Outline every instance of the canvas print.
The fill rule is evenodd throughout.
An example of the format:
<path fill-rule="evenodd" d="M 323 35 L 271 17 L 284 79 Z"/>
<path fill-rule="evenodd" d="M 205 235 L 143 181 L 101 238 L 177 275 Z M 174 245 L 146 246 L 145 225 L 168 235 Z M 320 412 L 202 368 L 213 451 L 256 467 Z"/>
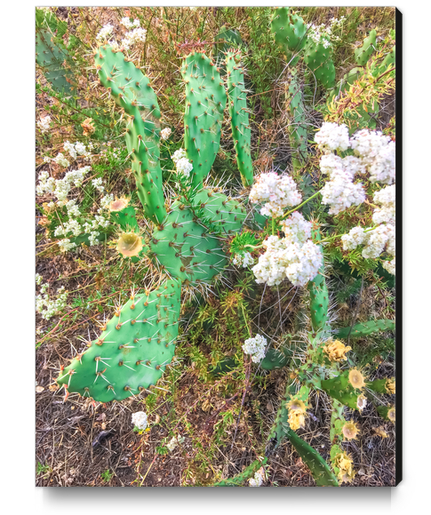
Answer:
<path fill-rule="evenodd" d="M 395 486 L 401 479 L 400 427 L 396 437 L 396 376 L 400 365 L 395 255 L 395 225 L 396 161 L 396 75 L 401 37 L 401 16 L 394 7 L 68 7 L 35 8 L 36 142 L 36 485 L 48 487 L 192 487 Z"/>

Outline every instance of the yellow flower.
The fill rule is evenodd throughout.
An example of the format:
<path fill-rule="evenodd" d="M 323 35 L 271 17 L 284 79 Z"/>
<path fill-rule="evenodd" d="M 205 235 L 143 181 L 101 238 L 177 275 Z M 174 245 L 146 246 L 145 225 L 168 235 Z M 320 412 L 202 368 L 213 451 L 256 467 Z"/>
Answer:
<path fill-rule="evenodd" d="M 394 377 L 386 380 L 386 388 L 387 392 L 391 394 L 395 394 L 395 379 Z"/>
<path fill-rule="evenodd" d="M 390 421 L 395 422 L 395 407 L 391 407 L 388 412 L 387 415 L 387 416 Z"/>
<path fill-rule="evenodd" d="M 110 204 L 109 208 L 111 212 L 117 212 L 122 210 L 128 206 L 129 202 L 128 198 L 122 197 L 121 198 L 117 198 L 113 201 Z"/>
<path fill-rule="evenodd" d="M 305 425 L 305 419 L 306 407 L 303 401 L 297 399 L 293 399 L 287 403 L 287 407 L 289 410 L 288 421 L 289 425 L 292 430 L 296 430 Z"/>
<path fill-rule="evenodd" d="M 345 346 L 342 342 L 338 340 L 332 341 L 333 340 L 328 340 L 322 350 L 327 354 L 328 358 L 331 362 L 339 362 L 343 360 L 347 360 L 346 353 L 352 349 L 350 346 Z"/>
<path fill-rule="evenodd" d="M 351 385 L 355 388 L 360 389 L 366 386 L 365 385 L 364 377 L 360 371 L 356 369 L 352 369 L 349 373 L 349 381 Z"/>
<path fill-rule="evenodd" d="M 355 423 L 353 422 L 346 422 L 343 427 L 342 430 L 344 437 L 348 440 L 356 439 L 359 430 Z"/>
<path fill-rule="evenodd" d="M 360 410 L 364 409 L 367 403 L 367 401 L 366 397 L 362 394 L 358 396 L 357 401 L 357 406 L 359 410 Z"/>
<path fill-rule="evenodd" d="M 343 482 L 351 482 L 355 475 L 355 473 L 353 470 L 353 461 L 344 451 L 336 456 L 334 460 L 334 464 L 339 470 L 338 475 L 338 479 Z"/>
<path fill-rule="evenodd" d="M 133 232 L 125 232 L 120 235 L 117 244 L 117 250 L 123 257 L 127 257 L 138 256 L 143 247 L 142 243 L 142 239 L 140 235 Z"/>

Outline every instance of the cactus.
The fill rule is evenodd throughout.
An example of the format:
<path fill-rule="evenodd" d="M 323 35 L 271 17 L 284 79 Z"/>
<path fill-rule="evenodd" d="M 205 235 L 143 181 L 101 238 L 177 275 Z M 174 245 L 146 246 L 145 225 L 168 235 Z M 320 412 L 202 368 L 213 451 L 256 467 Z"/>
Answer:
<path fill-rule="evenodd" d="M 299 15 L 290 13 L 288 7 L 280 7 L 275 10 L 271 25 L 271 29 L 275 36 L 275 41 L 282 46 L 287 57 L 290 62 L 291 66 L 295 66 L 299 60 L 299 56 L 296 56 L 292 61 L 292 53 L 298 53 L 305 45 L 307 40 L 306 33 L 307 28 L 303 20 Z"/>
<path fill-rule="evenodd" d="M 292 357 L 293 353 L 289 348 L 283 347 L 280 349 L 269 349 L 266 354 L 264 359 L 260 363 L 261 368 L 269 371 L 281 368 L 287 365 Z"/>
<path fill-rule="evenodd" d="M 305 109 L 303 99 L 303 93 L 297 73 L 292 73 L 290 80 L 287 84 L 286 93 L 286 101 L 289 107 L 290 112 L 288 129 L 292 152 L 292 162 L 294 171 L 304 166 L 307 156 L 307 131 L 305 121 Z"/>
<path fill-rule="evenodd" d="M 381 319 L 379 320 L 373 320 L 366 322 L 357 324 L 352 327 L 346 327 L 337 329 L 334 331 L 334 335 L 339 338 L 346 338 L 350 335 L 350 338 L 358 338 L 362 337 L 367 336 L 376 332 L 383 331 L 393 331 L 395 328 L 395 322 L 391 320 L 387 319 Z"/>
<path fill-rule="evenodd" d="M 89 349 L 73 359 L 71 364 L 62 370 L 57 380 L 68 392 L 77 392 L 84 396 L 88 396 L 102 402 L 124 399 L 141 391 L 156 383 L 173 358 L 178 331 L 181 285 L 180 281 L 168 280 L 151 292 L 147 291 L 143 294 L 132 296 L 126 304 L 116 310 L 114 317 L 107 322 L 100 336 L 95 340 L 88 343 Z"/>
<path fill-rule="evenodd" d="M 167 214 L 164 205 L 162 182 L 162 172 L 160 166 L 160 153 L 159 149 L 160 133 L 160 111 L 156 97 L 147 77 L 126 58 L 122 52 L 115 52 L 110 46 L 104 45 L 95 50 L 95 59 L 96 67 L 101 82 L 114 97 L 116 102 L 131 118 L 126 129 L 126 140 L 127 148 L 133 159 L 132 167 L 136 180 L 138 196 L 143 206 L 145 215 L 156 223 L 161 223 Z"/>
<path fill-rule="evenodd" d="M 245 97 L 244 82 L 244 72 L 240 62 L 240 53 L 229 51 L 226 56 L 227 68 L 228 98 L 228 105 L 231 118 L 232 133 L 236 152 L 238 167 L 240 171 L 243 183 L 246 186 L 251 185 L 253 180 L 253 170 L 250 149 L 251 130 L 249 124 L 249 116 Z"/>
<path fill-rule="evenodd" d="M 72 72 L 64 67 L 65 62 L 70 66 L 73 61 L 67 49 L 60 39 L 67 27 L 64 23 L 57 19 L 54 14 L 49 12 L 45 14 L 42 10 L 36 8 L 36 62 L 42 69 L 47 80 L 51 83 L 54 90 L 64 95 L 72 95 L 75 88 L 73 87 L 74 77 Z"/>
<path fill-rule="evenodd" d="M 186 152 L 193 165 L 194 173 L 190 179 L 179 177 L 179 191 L 175 200 L 165 207 L 160 164 L 160 112 L 156 96 L 147 77 L 126 58 L 121 51 L 114 51 L 109 45 L 103 45 L 95 51 L 95 63 L 101 82 L 119 105 L 130 117 L 125 134 L 128 151 L 132 156 L 138 196 L 144 209 L 144 214 L 153 224 L 146 238 L 141 237 L 135 209 L 123 198 L 114 200 L 110 206 L 111 218 L 121 229 L 116 250 L 124 257 L 136 262 L 144 257 L 153 259 L 165 281 L 154 292 L 138 295 L 116 311 L 116 316 L 107 325 L 99 339 L 90 343 L 90 349 L 79 356 L 60 374 L 58 381 L 68 392 L 77 392 L 103 402 L 123 399 L 156 382 L 172 359 L 178 330 L 181 283 L 186 286 L 209 282 L 224 269 L 228 262 L 223 249 L 224 238 L 241 230 L 247 216 L 245 208 L 235 199 L 227 197 L 216 188 L 202 187 L 202 180 L 209 172 L 219 147 L 221 125 L 227 96 L 220 75 L 213 62 L 203 53 L 192 53 L 185 58 L 182 71 L 186 86 L 185 137 Z M 252 181 L 251 160 L 250 167 L 242 171 L 248 182 Z M 241 101 L 241 109 L 246 111 L 245 96 Z M 232 73 L 240 73 L 239 67 L 232 67 Z M 241 144 L 249 143 L 250 133 Z M 243 123 L 248 123 L 248 118 L 242 117 Z"/>
<path fill-rule="evenodd" d="M 361 394 L 360 388 L 353 386 L 351 380 L 351 371 L 347 370 L 341 374 L 331 379 L 323 380 L 321 382 L 321 387 L 327 394 L 341 403 L 351 408 L 352 409 L 359 410 L 358 405 L 358 398 Z"/>
<path fill-rule="evenodd" d="M 335 69 L 330 52 L 330 47 L 326 48 L 322 42 L 316 43 L 309 38 L 307 41 L 304 51 L 304 62 L 313 73 L 318 81 L 327 89 L 333 88 L 335 84 Z"/>
<path fill-rule="evenodd" d="M 192 183 L 194 187 L 200 184 L 209 172 L 215 159 L 220 145 L 221 127 L 227 96 L 218 70 L 213 61 L 203 53 L 193 51 L 185 60 L 181 72 L 186 85 L 186 106 L 184 118 L 185 146 L 187 157 L 193 165 Z"/>
<path fill-rule="evenodd" d="M 377 32 L 373 29 L 365 39 L 362 46 L 355 50 L 355 59 L 359 66 L 365 66 L 365 65 L 371 56 L 375 49 L 376 40 Z"/>
<path fill-rule="evenodd" d="M 326 327 L 328 319 L 328 307 L 329 303 L 328 296 L 328 290 L 324 274 L 324 266 L 323 264 L 317 276 L 313 280 L 308 283 L 308 287 L 310 294 L 310 306 L 312 326 L 314 331 L 318 331 L 323 329 Z M 320 232 L 317 230 L 313 230 L 313 236 L 315 241 L 321 241 Z"/>

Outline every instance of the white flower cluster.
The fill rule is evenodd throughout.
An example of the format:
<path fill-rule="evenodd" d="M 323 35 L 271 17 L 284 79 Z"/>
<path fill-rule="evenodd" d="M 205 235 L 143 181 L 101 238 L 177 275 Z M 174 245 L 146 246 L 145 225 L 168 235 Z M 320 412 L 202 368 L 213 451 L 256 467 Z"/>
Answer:
<path fill-rule="evenodd" d="M 302 244 L 311 238 L 311 232 L 312 224 L 304 219 L 303 215 L 297 211 L 296 211 L 290 215 L 288 219 L 281 221 L 281 225 L 285 234 L 286 238 L 292 243 Z"/>
<path fill-rule="evenodd" d="M 251 355 L 252 362 L 259 363 L 265 356 L 265 350 L 267 343 L 266 338 L 258 334 L 254 338 L 250 338 L 246 340 L 242 346 L 244 353 Z"/>
<path fill-rule="evenodd" d="M 267 202 L 260 210 L 261 214 L 276 218 L 282 216 L 284 208 L 297 205 L 302 201 L 302 194 L 298 191 L 296 183 L 289 175 L 280 176 L 273 171 L 268 173 L 263 173 L 257 177 L 250 192 L 249 198 L 251 202 L 256 203 Z"/>
<path fill-rule="evenodd" d="M 92 183 L 95 188 L 96 189 L 100 192 L 102 193 L 104 191 L 105 187 L 104 187 L 102 178 L 97 178 L 92 180 Z"/>
<path fill-rule="evenodd" d="M 280 239 L 278 236 L 271 236 L 262 244 L 266 249 L 265 253 L 259 257 L 259 263 L 252 268 L 257 283 L 266 283 L 270 286 L 279 284 L 287 277 L 292 284 L 296 286 L 303 286 L 317 275 L 318 271 L 322 264 L 323 260 L 323 256 L 319 247 L 309 240 L 302 245 L 292 242 L 287 238 Z"/>
<path fill-rule="evenodd" d="M 68 294 L 65 290 L 64 286 L 60 287 L 57 291 L 57 298 L 52 300 L 47 292 L 49 287 L 49 283 L 41 284 L 40 293 L 36 297 L 36 311 L 41 314 L 43 319 L 48 320 L 59 313 L 65 308 L 67 300 Z M 36 274 L 36 282 L 39 286 L 41 282 L 41 276 L 38 274 Z"/>
<path fill-rule="evenodd" d="M 114 29 L 114 28 L 111 24 L 107 23 L 109 24 L 105 24 L 102 28 L 98 33 L 96 37 L 96 40 L 99 41 L 105 41 L 112 33 Z"/>
<path fill-rule="evenodd" d="M 395 274 L 395 226 L 392 224 L 381 224 L 375 228 L 369 229 L 364 229 L 361 227 L 354 227 L 349 233 L 342 236 L 343 246 L 344 250 L 353 250 L 360 245 L 365 245 L 362 251 L 362 256 L 367 259 L 375 259 L 385 252 L 394 259 L 390 261 L 383 261 L 382 264 L 390 273 Z"/>
<path fill-rule="evenodd" d="M 193 167 L 192 163 L 186 158 L 180 158 L 176 163 L 176 169 L 178 174 L 181 174 L 185 176 L 185 177 L 189 177 Z"/>
<path fill-rule="evenodd" d="M 43 133 L 47 132 L 50 128 L 51 117 L 49 115 L 39 119 L 41 120 L 39 120 L 37 123 L 38 127 L 40 128 L 42 133 Z"/>
<path fill-rule="evenodd" d="M 76 247 L 76 243 L 70 241 L 70 239 L 66 238 L 57 242 L 59 247 L 62 252 L 66 252 Z"/>
<path fill-rule="evenodd" d="M 174 153 L 171 157 L 171 158 L 175 165 L 180 159 L 185 158 L 187 157 L 186 152 L 184 149 L 181 148 L 174 152 Z"/>
<path fill-rule="evenodd" d="M 254 477 L 249 479 L 249 486 L 252 487 L 260 487 L 262 484 L 263 480 L 262 473 L 261 475 L 260 471 L 257 471 L 254 476 Z"/>
<path fill-rule="evenodd" d="M 67 141 L 63 144 L 64 148 L 74 160 L 78 158 L 78 156 L 83 156 L 85 159 L 90 160 L 91 158 L 91 154 L 90 152 L 82 142 L 77 142 L 73 144 L 68 141 Z"/>
<path fill-rule="evenodd" d="M 54 162 L 64 167 L 68 167 L 70 164 L 70 163 L 64 155 L 63 153 L 59 153 L 56 157 L 56 158 L 51 159 L 47 157 L 44 158 L 44 161 L 47 162 Z"/>
<path fill-rule="evenodd" d="M 166 128 L 162 130 L 161 129 L 160 136 L 161 137 L 163 141 L 164 140 L 168 139 L 171 134 L 172 130 L 170 128 Z"/>
<path fill-rule="evenodd" d="M 335 123 L 328 122 L 324 122 L 319 130 L 315 135 L 315 140 L 318 145 L 318 148 L 326 153 L 329 153 L 335 151 L 345 151 L 350 145 L 348 128 L 345 124 L 339 125 Z"/>
<path fill-rule="evenodd" d="M 88 165 L 79 169 L 70 171 L 66 173 L 63 179 L 57 180 L 49 176 L 49 172 L 45 171 L 40 172 L 38 179 L 39 183 L 36 188 L 37 195 L 41 196 L 45 193 L 52 193 L 62 205 L 66 205 L 66 200 L 72 186 L 79 187 L 81 186 L 85 176 L 91 168 Z"/>
<path fill-rule="evenodd" d="M 343 16 L 338 19 L 333 17 L 328 27 L 324 24 L 322 24 L 317 26 L 311 23 L 307 25 L 307 36 L 311 38 L 316 44 L 323 43 L 324 48 L 328 48 L 330 44 L 330 41 L 339 41 L 340 37 L 337 36 L 332 33 L 333 29 L 341 26 L 344 21 L 345 17 Z"/>
<path fill-rule="evenodd" d="M 360 157 L 367 170 L 370 174 L 370 178 L 371 182 L 379 182 L 385 184 L 392 184 L 395 180 L 395 144 L 389 136 L 385 136 L 379 131 L 371 131 L 364 129 L 357 132 L 350 141 L 351 147 L 356 155 Z"/>
<path fill-rule="evenodd" d="M 374 194 L 373 199 L 375 203 L 381 204 L 382 206 L 375 209 L 373 215 L 373 223 L 378 224 L 386 222 L 390 224 L 395 224 L 395 185 L 390 185 L 392 186 L 387 186 Z"/>
<path fill-rule="evenodd" d="M 139 19 L 134 19 L 132 22 L 129 17 L 123 17 L 120 23 L 128 29 L 130 30 L 131 29 L 135 28 L 140 27 L 140 23 Z"/>
<path fill-rule="evenodd" d="M 137 427 L 140 430 L 144 430 L 146 429 L 148 424 L 146 412 L 141 411 L 132 414 L 132 422 L 136 428 Z"/>
<path fill-rule="evenodd" d="M 121 46 L 125 49 L 127 50 L 133 45 L 140 42 L 145 42 L 146 38 L 146 34 L 147 30 L 142 28 L 135 28 L 135 29 L 125 34 L 125 38 L 121 41 Z"/>
<path fill-rule="evenodd" d="M 236 254 L 233 259 L 233 264 L 238 265 L 236 266 L 241 266 L 244 268 L 254 263 L 254 259 L 253 258 L 249 252 L 247 252 L 243 254 Z"/>

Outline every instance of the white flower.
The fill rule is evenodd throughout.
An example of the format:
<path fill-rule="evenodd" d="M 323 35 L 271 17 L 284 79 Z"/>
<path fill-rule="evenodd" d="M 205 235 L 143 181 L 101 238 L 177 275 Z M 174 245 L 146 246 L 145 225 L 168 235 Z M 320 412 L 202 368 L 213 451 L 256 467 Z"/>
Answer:
<path fill-rule="evenodd" d="M 177 163 L 180 159 L 185 158 L 187 157 L 186 152 L 184 149 L 181 148 L 174 152 L 174 153 L 171 157 L 174 164 L 178 164 Z"/>
<path fill-rule="evenodd" d="M 191 162 L 186 158 L 180 158 L 176 163 L 176 167 L 177 173 L 182 174 L 187 177 L 189 177 L 190 173 L 193 168 L 193 166 Z"/>
<path fill-rule="evenodd" d="M 70 239 L 66 239 L 63 239 L 57 242 L 59 247 L 62 252 L 66 252 L 76 247 L 76 245 L 74 242 L 70 242 Z"/>
<path fill-rule="evenodd" d="M 125 34 L 125 38 L 123 39 L 121 43 L 122 47 L 126 49 L 126 50 L 130 48 L 130 46 L 139 42 L 145 42 L 146 38 L 146 29 L 140 28 L 135 28 L 134 30 Z"/>
<path fill-rule="evenodd" d="M 328 204 L 331 206 L 328 214 L 337 214 L 353 205 L 357 206 L 364 202 L 366 195 L 362 183 L 353 184 L 351 176 L 345 171 L 334 174 L 332 179 L 325 184 L 321 191 L 322 197 L 322 204 Z"/>
<path fill-rule="evenodd" d="M 340 127 L 338 124 L 329 122 L 324 122 L 319 130 L 315 135 L 315 140 L 318 145 L 318 148 L 327 153 L 334 151 L 345 151 L 350 145 L 348 127 L 343 123 Z"/>
<path fill-rule="evenodd" d="M 353 227 L 349 232 L 349 233 L 342 236 L 341 239 L 343 243 L 343 250 L 354 250 L 357 246 L 362 244 L 366 239 L 366 235 L 362 227 Z"/>
<path fill-rule="evenodd" d="M 139 19 L 134 19 L 134 21 L 131 21 L 129 17 L 125 17 L 123 18 L 122 18 L 120 23 L 128 29 L 131 29 L 136 27 L 140 27 L 140 23 Z"/>
<path fill-rule="evenodd" d="M 303 215 L 297 211 L 295 211 L 285 220 L 281 221 L 281 225 L 285 234 L 287 240 L 293 243 L 297 243 L 301 244 L 306 242 L 307 240 L 311 238 L 311 232 L 312 224 L 304 219 Z"/>
<path fill-rule="evenodd" d="M 387 252 L 391 255 L 395 255 L 395 227 L 390 224 L 382 224 L 367 233 L 366 245 L 362 252 L 362 256 L 367 259 L 370 258 L 378 258 L 387 246 Z"/>
<path fill-rule="evenodd" d="M 40 128 L 42 133 L 43 133 L 47 132 L 50 128 L 51 117 L 49 115 L 42 118 L 41 117 L 37 123 L 38 127 Z"/>
<path fill-rule="evenodd" d="M 274 172 L 270 172 L 259 175 L 256 179 L 250 192 L 249 198 L 252 203 L 268 202 L 261 208 L 261 214 L 273 217 L 282 217 L 284 208 L 297 205 L 302 201 L 302 195 L 297 189 L 296 183 L 289 175 L 279 176 Z"/>
<path fill-rule="evenodd" d="M 92 182 L 93 185 L 98 191 L 103 192 L 104 190 L 103 182 L 102 178 L 95 178 L 97 179 L 93 179 Z"/>
<path fill-rule="evenodd" d="M 97 41 L 103 41 L 107 39 L 112 33 L 114 29 L 114 27 L 110 24 L 109 23 L 104 25 L 97 35 L 96 38 Z"/>
<path fill-rule="evenodd" d="M 351 140 L 351 146 L 357 156 L 359 156 L 370 174 L 370 178 L 371 182 L 379 182 L 385 184 L 392 184 L 395 180 L 395 144 L 389 137 L 384 135 L 379 131 L 370 131 L 365 128 L 355 133 Z"/>
<path fill-rule="evenodd" d="M 68 160 L 64 157 L 63 153 L 59 153 L 56 158 L 53 159 L 53 161 L 60 165 L 64 167 L 68 167 L 70 164 Z"/>
<path fill-rule="evenodd" d="M 251 355 L 253 362 L 258 363 L 265 357 L 265 350 L 267 343 L 266 338 L 258 334 L 254 338 L 250 338 L 246 340 L 242 346 L 244 353 Z"/>
<path fill-rule="evenodd" d="M 170 128 L 166 128 L 160 131 L 160 137 L 164 140 L 168 139 L 172 131 Z"/>
<path fill-rule="evenodd" d="M 236 254 L 233 259 L 233 264 L 238 265 L 236 266 L 241 266 L 244 268 L 254 263 L 254 259 L 253 258 L 249 252 L 247 252 L 242 255 L 243 254 Z"/>
<path fill-rule="evenodd" d="M 132 414 L 132 422 L 137 428 L 141 430 L 145 430 L 146 429 L 148 424 L 147 420 L 147 416 L 144 411 L 140 411 Z"/>
<path fill-rule="evenodd" d="M 374 210 L 373 217 L 373 223 L 378 224 L 385 222 L 392 224 L 395 224 L 395 185 L 390 185 L 392 186 L 387 186 L 381 190 L 375 193 L 373 197 L 374 202 L 382 205 L 382 207 Z"/>
<path fill-rule="evenodd" d="M 249 486 L 252 487 L 259 487 L 262 485 L 263 479 L 262 474 L 259 472 L 261 471 L 257 471 L 254 476 L 254 478 L 250 478 L 249 481 Z"/>
<path fill-rule="evenodd" d="M 317 275 L 320 268 L 323 262 L 323 256 L 319 247 L 309 240 L 304 244 L 293 243 L 287 238 L 280 239 L 276 236 L 270 236 L 263 244 L 267 251 L 259 257 L 258 264 L 252 268 L 257 283 L 266 283 L 270 286 L 280 284 L 286 277 L 296 286 L 303 286 Z"/>
<path fill-rule="evenodd" d="M 39 275 L 41 274 L 36 273 L 35 278 L 36 284 L 39 285 L 40 285 L 42 280 L 42 276 Z"/>
<path fill-rule="evenodd" d="M 395 258 L 396 260 L 395 256 L 391 261 L 382 261 L 382 265 L 387 271 L 393 275 L 395 275 Z"/>
<path fill-rule="evenodd" d="M 77 155 L 74 145 L 72 144 L 68 141 L 66 141 L 63 146 L 65 150 L 65 151 L 69 152 L 69 155 L 74 159 L 76 159 Z"/>
<path fill-rule="evenodd" d="M 100 234 L 99 232 L 95 231 L 94 232 L 90 232 L 89 236 L 89 240 L 90 246 L 93 246 L 98 244 L 99 243 L 98 239 L 97 239 Z"/>
<path fill-rule="evenodd" d="M 114 199 L 114 196 L 111 194 L 107 194 L 109 195 L 105 195 L 100 201 L 101 208 L 100 209 L 100 210 L 107 209 L 109 209 L 111 203 Z"/>

